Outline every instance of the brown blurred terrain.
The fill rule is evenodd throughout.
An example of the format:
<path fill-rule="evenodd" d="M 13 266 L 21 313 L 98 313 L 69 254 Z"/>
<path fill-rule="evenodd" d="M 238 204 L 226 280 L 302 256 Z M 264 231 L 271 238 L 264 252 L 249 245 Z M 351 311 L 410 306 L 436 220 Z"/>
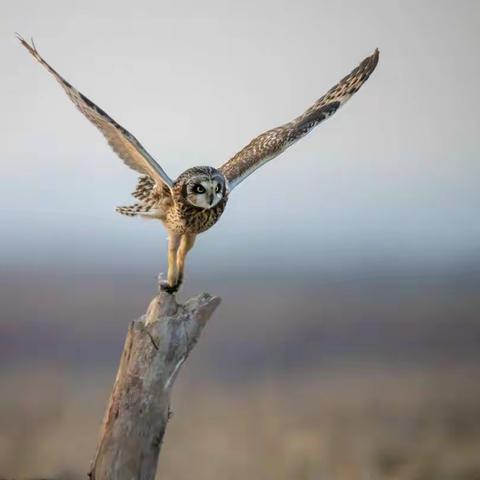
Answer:
<path fill-rule="evenodd" d="M 211 384 L 200 379 L 184 378 L 178 384 L 173 403 L 174 415 L 170 423 L 161 458 L 158 478 L 181 479 L 199 478 L 262 479 L 328 479 L 363 478 L 428 480 L 433 479 L 474 480 L 480 478 L 480 392 L 478 368 L 390 368 L 358 363 L 342 367 L 320 368 L 294 377 L 268 376 L 256 381 L 227 385 Z M 108 374 L 76 375 L 47 369 L 20 373 L 17 377 L 2 378 L 0 460 L 5 477 L 83 478 L 94 450 L 99 423 L 112 380 L 113 371 Z"/>
<path fill-rule="evenodd" d="M 460 269 L 447 275 L 364 274 L 319 279 L 305 274 L 295 279 L 267 274 L 253 282 L 245 278 L 193 279 L 182 296 L 190 295 L 193 283 L 222 296 L 225 300 L 204 333 L 178 381 L 173 400 L 173 414 L 160 460 L 159 477 L 174 480 L 223 478 L 228 479 L 323 479 L 480 480 L 480 325 L 478 318 L 480 275 Z M 1 275 L 2 317 L 0 324 L 0 478 L 84 478 L 94 451 L 99 426 L 114 376 L 128 322 L 142 314 L 155 290 L 155 279 L 145 272 L 76 273 L 11 271 Z"/>

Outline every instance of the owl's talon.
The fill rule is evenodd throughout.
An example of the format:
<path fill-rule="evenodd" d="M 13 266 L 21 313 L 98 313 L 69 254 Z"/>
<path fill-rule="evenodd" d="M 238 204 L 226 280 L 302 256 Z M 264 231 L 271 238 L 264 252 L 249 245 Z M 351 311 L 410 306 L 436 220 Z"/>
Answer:
<path fill-rule="evenodd" d="M 174 294 L 178 290 L 178 286 L 174 285 L 175 286 L 170 286 L 168 283 L 164 282 L 163 281 L 160 285 L 160 290 L 169 294 Z"/>
<path fill-rule="evenodd" d="M 177 292 L 181 284 L 181 282 L 177 282 L 177 283 L 173 285 L 169 285 L 167 282 L 163 282 L 160 284 L 160 288 L 162 292 L 163 291 L 169 294 L 173 294 Z"/>

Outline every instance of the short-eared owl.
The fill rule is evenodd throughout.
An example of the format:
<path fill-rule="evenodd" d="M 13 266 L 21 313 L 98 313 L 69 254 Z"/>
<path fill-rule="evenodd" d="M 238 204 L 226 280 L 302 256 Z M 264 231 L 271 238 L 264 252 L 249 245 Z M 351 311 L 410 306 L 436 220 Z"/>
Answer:
<path fill-rule="evenodd" d="M 112 148 L 127 165 L 141 174 L 136 189 L 133 193 L 138 202 L 130 206 L 116 208 L 119 213 L 129 216 L 153 217 L 162 221 L 169 234 L 168 259 L 168 276 L 163 288 L 170 293 L 176 292 L 182 281 L 185 259 L 198 234 L 208 229 L 216 223 L 224 211 L 229 195 L 234 188 L 258 168 L 278 155 L 308 133 L 321 122 L 334 114 L 366 81 L 377 65 L 379 54 L 377 50 L 297 118 L 283 125 L 265 132 L 254 139 L 244 148 L 218 169 L 206 165 L 188 169 L 175 180 L 171 179 L 162 168 L 144 148 L 137 139 L 62 77 L 41 57 L 33 43 L 29 44 L 19 35 L 20 42 L 56 79 L 76 106 L 103 134 Z"/>

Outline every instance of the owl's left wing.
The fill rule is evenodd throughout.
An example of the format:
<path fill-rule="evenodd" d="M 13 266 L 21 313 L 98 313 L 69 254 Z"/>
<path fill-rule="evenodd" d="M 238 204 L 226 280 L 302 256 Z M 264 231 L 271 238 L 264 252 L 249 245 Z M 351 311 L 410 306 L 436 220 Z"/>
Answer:
<path fill-rule="evenodd" d="M 154 179 L 158 185 L 166 184 L 170 189 L 174 183 L 162 168 L 133 135 L 119 124 L 103 110 L 94 103 L 74 87 L 46 62 L 36 49 L 33 40 L 31 45 L 24 40 L 18 33 L 17 35 L 18 39 L 34 58 L 48 70 L 60 84 L 68 96 L 80 112 L 92 123 L 99 129 L 111 147 L 124 162 L 127 166 L 140 173 L 145 174 Z"/>
<path fill-rule="evenodd" d="M 308 133 L 321 122 L 334 114 L 363 84 L 369 77 L 378 63 L 379 53 L 377 48 L 372 55 L 364 59 L 354 70 L 331 89 L 300 116 L 288 123 L 276 128 L 266 131 L 254 139 L 245 147 L 227 162 L 220 167 L 220 171 L 224 174 L 229 183 L 230 190 L 234 188 L 258 168 L 277 156 L 290 146 Z"/>

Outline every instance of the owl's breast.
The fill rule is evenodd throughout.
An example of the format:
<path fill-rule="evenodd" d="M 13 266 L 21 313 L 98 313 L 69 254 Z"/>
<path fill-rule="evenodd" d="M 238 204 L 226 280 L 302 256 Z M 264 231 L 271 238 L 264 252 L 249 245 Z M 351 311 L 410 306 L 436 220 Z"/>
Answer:
<path fill-rule="evenodd" d="M 175 202 L 167 213 L 164 223 L 168 230 L 174 231 L 181 234 L 187 233 L 194 234 L 202 233 L 212 227 L 219 219 L 226 208 L 227 198 L 224 198 L 214 207 L 210 209 L 202 209 L 186 203 Z"/>

